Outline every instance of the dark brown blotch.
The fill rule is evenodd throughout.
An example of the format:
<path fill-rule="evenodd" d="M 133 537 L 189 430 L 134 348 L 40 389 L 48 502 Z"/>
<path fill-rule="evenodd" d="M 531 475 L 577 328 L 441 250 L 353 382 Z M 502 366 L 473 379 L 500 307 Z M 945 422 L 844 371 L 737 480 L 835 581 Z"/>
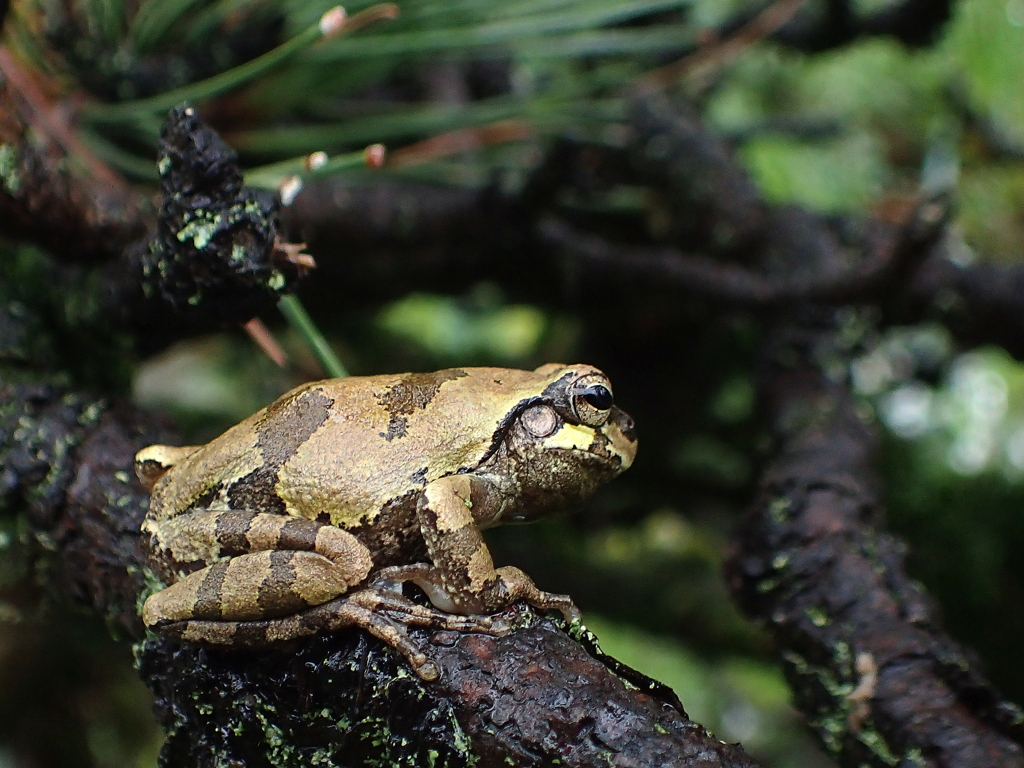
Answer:
<path fill-rule="evenodd" d="M 377 394 L 377 399 L 390 415 L 387 433 L 381 433 L 388 441 L 405 435 L 407 423 L 403 417 L 426 408 L 444 383 L 469 375 L 460 369 L 449 369 L 430 373 L 417 373 L 407 374 L 381 394 Z"/>
<path fill-rule="evenodd" d="M 253 549 L 247 536 L 256 513 L 244 514 L 246 513 L 237 514 L 225 513 L 217 516 L 215 534 L 217 540 L 220 545 L 222 555 L 233 556 L 249 552 Z"/>
<path fill-rule="evenodd" d="M 219 483 L 209 488 L 198 496 L 189 509 L 208 509 L 221 492 L 223 485 Z"/>
<path fill-rule="evenodd" d="M 417 503 L 422 493 L 419 489 L 413 489 L 397 499 L 392 499 L 380 509 L 374 525 L 364 525 L 353 528 L 351 532 L 372 553 L 375 566 L 381 567 L 419 561 L 426 559 L 426 551 L 416 514 Z"/>
<path fill-rule="evenodd" d="M 257 444 L 263 460 L 263 465 L 233 483 L 227 495 L 229 506 L 233 509 L 246 509 L 269 513 L 284 514 L 286 510 L 283 500 L 277 496 L 276 487 L 279 469 L 309 438 L 327 419 L 334 401 L 317 388 L 271 404 L 257 426 Z"/>
<path fill-rule="evenodd" d="M 219 619 L 223 616 L 222 605 L 222 591 L 225 577 L 230 561 L 224 561 L 211 566 L 197 589 L 194 616 L 199 619 Z"/>
<path fill-rule="evenodd" d="M 279 541 L 278 548 L 284 550 L 315 551 L 318 526 L 307 519 L 290 517 L 279 532 Z"/>
<path fill-rule="evenodd" d="M 294 592 L 293 587 L 296 581 L 296 571 L 292 561 L 291 551 L 271 551 L 269 571 L 263 579 L 258 591 L 257 604 L 262 614 L 268 617 L 280 616 L 294 611 L 296 602 L 306 602 Z"/>
<path fill-rule="evenodd" d="M 233 483 L 227 493 L 228 503 L 231 509 L 250 510 L 261 512 L 277 514 L 286 514 L 285 502 L 277 495 L 276 488 L 278 477 L 277 468 L 264 466 L 256 469 Z"/>
<path fill-rule="evenodd" d="M 403 416 L 396 416 L 392 415 L 389 421 L 387 432 L 382 432 L 378 434 L 389 442 L 398 437 L 404 437 L 407 433 L 407 419 Z"/>
<path fill-rule="evenodd" d="M 275 469 L 280 467 L 290 458 L 295 455 L 298 450 L 327 419 L 334 401 L 317 388 L 300 393 L 295 397 L 276 402 L 269 407 L 257 427 L 257 443 L 266 465 Z"/>

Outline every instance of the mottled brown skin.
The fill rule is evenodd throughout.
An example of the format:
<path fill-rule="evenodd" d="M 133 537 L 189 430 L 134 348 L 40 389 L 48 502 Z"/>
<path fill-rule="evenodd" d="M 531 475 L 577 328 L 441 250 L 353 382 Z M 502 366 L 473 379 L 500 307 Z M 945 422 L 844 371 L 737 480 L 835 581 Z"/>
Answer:
<path fill-rule="evenodd" d="M 352 625 L 362 627 L 402 652 L 423 678 L 436 679 L 439 670 L 406 635 L 407 625 L 501 634 L 508 627 L 488 616 L 518 601 L 561 612 L 572 622 L 579 614 L 569 597 L 541 592 L 520 569 L 494 566 L 480 530 L 507 522 L 525 522 L 576 504 L 631 464 L 637 447 L 631 419 L 612 404 L 611 387 L 603 373 L 589 366 L 549 364 L 534 371 L 482 368 L 322 381 L 297 388 L 203 447 L 150 446 L 136 456 L 138 476 L 152 488 L 152 502 L 142 530 L 149 535 L 153 568 L 169 586 L 146 600 L 142 615 L 147 627 L 189 641 L 236 645 L 261 645 Z M 422 607 L 401 595 L 400 584 L 408 580 L 421 587 L 436 608 Z"/>

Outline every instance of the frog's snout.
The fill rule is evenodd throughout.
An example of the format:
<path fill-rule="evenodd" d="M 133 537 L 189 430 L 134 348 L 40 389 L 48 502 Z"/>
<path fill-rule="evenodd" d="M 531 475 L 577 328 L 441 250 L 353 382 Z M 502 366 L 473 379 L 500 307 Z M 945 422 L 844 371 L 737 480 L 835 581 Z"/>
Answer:
<path fill-rule="evenodd" d="M 637 438 L 634 420 L 627 413 L 616 407 L 611 417 L 617 421 L 617 425 L 624 438 L 629 442 L 635 444 L 637 443 Z"/>
<path fill-rule="evenodd" d="M 635 457 L 638 444 L 634 421 L 631 417 L 617 406 L 613 406 L 608 421 L 606 428 L 609 440 L 615 452 L 620 456 L 623 470 L 630 467 Z"/>

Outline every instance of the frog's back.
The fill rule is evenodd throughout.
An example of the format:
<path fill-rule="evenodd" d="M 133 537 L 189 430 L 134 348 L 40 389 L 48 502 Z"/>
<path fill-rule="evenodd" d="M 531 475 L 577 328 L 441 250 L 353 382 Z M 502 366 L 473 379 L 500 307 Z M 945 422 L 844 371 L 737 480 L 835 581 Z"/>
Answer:
<path fill-rule="evenodd" d="M 311 383 L 299 387 L 179 461 L 154 488 L 151 517 L 162 520 L 196 507 L 258 510 L 318 519 L 348 528 L 359 527 L 387 505 L 417 494 L 427 483 L 439 477 L 473 468 L 488 454 L 502 421 L 521 401 L 535 396 L 552 373 L 544 369 L 534 372 L 492 368 L 468 368 L 427 373 L 345 378 Z"/>

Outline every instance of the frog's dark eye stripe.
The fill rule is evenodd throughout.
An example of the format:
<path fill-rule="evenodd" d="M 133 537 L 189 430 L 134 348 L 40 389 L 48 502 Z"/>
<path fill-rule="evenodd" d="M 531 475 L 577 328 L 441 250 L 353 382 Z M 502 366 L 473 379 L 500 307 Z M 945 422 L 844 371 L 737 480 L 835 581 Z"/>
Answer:
<path fill-rule="evenodd" d="M 609 410 L 614 403 L 613 396 L 609 389 L 602 385 L 591 385 L 581 392 L 580 396 L 588 403 L 595 408 L 599 410 Z"/>

